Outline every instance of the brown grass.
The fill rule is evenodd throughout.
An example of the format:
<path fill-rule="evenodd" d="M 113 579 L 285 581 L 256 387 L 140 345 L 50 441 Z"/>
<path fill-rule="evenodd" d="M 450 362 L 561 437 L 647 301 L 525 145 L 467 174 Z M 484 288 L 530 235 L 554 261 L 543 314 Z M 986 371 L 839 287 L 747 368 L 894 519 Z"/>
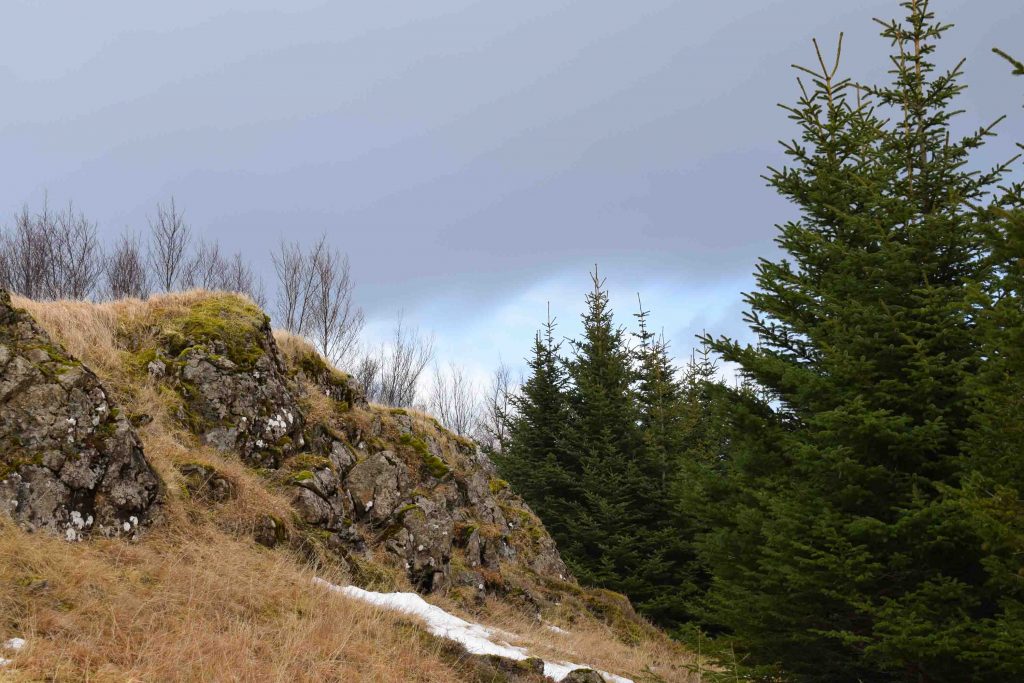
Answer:
<path fill-rule="evenodd" d="M 0 640 L 19 635 L 29 643 L 0 674 L 4 680 L 115 681 L 373 681 L 388 682 L 472 680 L 467 668 L 452 658 L 451 650 L 409 628 L 409 619 L 383 612 L 312 586 L 313 571 L 289 548 L 266 549 L 252 541 L 252 525 L 261 514 L 273 514 L 295 530 L 287 493 L 269 484 L 235 458 L 201 446 L 172 416 L 174 400 L 152 380 L 127 365 L 127 351 L 118 345 L 118 332 L 166 312 L 181 311 L 206 296 L 202 291 L 99 304 L 66 301 L 42 303 L 15 297 L 15 305 L 27 309 L 52 337 L 95 371 L 126 412 L 150 414 L 154 421 L 138 430 L 148 459 L 167 485 L 163 517 L 136 542 L 100 539 L 74 544 L 43 534 L 29 535 L 0 518 Z M 571 632 L 567 637 L 553 633 L 531 616 L 493 598 L 472 615 L 443 598 L 430 598 L 447 609 L 518 634 L 531 652 L 548 658 L 586 663 L 639 680 L 688 681 L 679 665 L 689 659 L 684 651 L 664 638 L 653 638 L 625 645 L 610 628 L 591 616 L 550 614 L 546 616 Z M 211 506 L 184 495 L 176 466 L 193 460 L 213 466 L 236 485 L 236 499 Z M 322 567 L 317 572 L 329 580 L 344 582 L 344 572 Z M 435 428 L 430 415 L 413 414 L 423 430 Z M 296 347 L 304 341 L 278 333 L 278 343 Z M 381 409 L 351 412 L 369 421 Z"/>
<path fill-rule="evenodd" d="M 393 617 L 325 592 L 311 583 L 312 574 L 283 553 L 270 551 L 205 526 L 162 530 L 137 544 L 102 540 L 72 545 L 48 536 L 26 536 L 4 521 L 0 527 L 0 612 L 4 617 L 3 636 L 23 636 L 29 643 L 7 672 L 17 680 L 271 681 L 318 680 L 415 681 L 450 680 L 455 676 L 436 649 L 400 629 Z"/>

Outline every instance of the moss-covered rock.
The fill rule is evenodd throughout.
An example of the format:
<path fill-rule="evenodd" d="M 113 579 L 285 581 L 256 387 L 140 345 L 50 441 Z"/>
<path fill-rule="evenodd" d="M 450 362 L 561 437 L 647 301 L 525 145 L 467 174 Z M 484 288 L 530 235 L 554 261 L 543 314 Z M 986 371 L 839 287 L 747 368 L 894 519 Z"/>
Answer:
<path fill-rule="evenodd" d="M 148 524 L 161 499 L 163 486 L 146 460 L 134 429 L 92 372 L 52 340 L 25 311 L 12 307 L 8 293 L 0 290 L 0 501 L 0 509 L 24 529 L 46 529 L 76 541 L 96 532 L 107 536 L 135 534 L 140 526 Z"/>

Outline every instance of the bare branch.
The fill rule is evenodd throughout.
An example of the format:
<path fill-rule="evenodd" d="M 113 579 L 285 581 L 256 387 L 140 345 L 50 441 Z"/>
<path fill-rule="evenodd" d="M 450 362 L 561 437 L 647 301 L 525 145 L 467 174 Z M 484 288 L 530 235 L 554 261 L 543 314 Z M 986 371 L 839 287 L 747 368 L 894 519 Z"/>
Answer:
<path fill-rule="evenodd" d="M 104 295 L 111 299 L 119 299 L 133 297 L 144 299 L 149 296 L 150 288 L 145 260 L 137 236 L 126 232 L 119 239 L 106 259 L 104 274 Z"/>
<path fill-rule="evenodd" d="M 150 221 L 151 239 L 149 259 L 156 283 L 163 291 L 170 291 L 178 285 L 186 262 L 186 254 L 191 238 L 191 229 L 184 221 L 183 213 L 177 209 L 173 196 L 168 207 L 158 204 L 156 220 Z"/>

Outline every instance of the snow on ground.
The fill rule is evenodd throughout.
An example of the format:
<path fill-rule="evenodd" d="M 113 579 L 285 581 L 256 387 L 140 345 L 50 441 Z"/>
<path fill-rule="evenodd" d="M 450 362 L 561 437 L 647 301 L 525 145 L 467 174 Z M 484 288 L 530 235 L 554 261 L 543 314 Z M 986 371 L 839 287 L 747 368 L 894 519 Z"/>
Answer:
<path fill-rule="evenodd" d="M 2 650 L 6 652 L 16 652 L 20 650 L 25 646 L 26 642 L 24 639 L 15 637 L 10 639 L 3 643 Z M 11 661 L 10 659 L 0 656 L 0 667 L 8 665 Z"/>
<path fill-rule="evenodd" d="M 423 620 L 431 634 L 460 643 L 470 654 L 495 655 L 515 660 L 522 660 L 530 657 L 525 648 L 511 645 L 497 637 L 500 631 L 464 620 L 428 603 L 416 593 L 383 593 L 364 590 L 354 586 L 339 586 L 318 578 L 313 578 L 315 583 L 335 592 L 390 610 L 414 616 Z M 544 661 L 544 675 L 560 682 L 573 670 L 592 667 L 568 662 L 556 662 Z M 629 679 L 598 670 L 608 683 L 634 683 Z"/>

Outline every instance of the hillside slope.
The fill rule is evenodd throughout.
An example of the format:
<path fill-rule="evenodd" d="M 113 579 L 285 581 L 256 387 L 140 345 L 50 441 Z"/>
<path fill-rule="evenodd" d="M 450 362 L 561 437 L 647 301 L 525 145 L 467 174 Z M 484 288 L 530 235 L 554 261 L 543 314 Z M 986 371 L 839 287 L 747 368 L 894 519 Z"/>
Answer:
<path fill-rule="evenodd" d="M 48 356 L 37 361 L 86 368 L 116 415 L 100 441 L 88 435 L 41 449 L 7 448 L 0 454 L 6 485 L 24 472 L 60 478 L 88 440 L 99 454 L 128 452 L 135 460 L 124 478 L 142 481 L 146 507 L 119 537 L 76 522 L 96 506 L 78 497 L 53 498 L 57 523 L 36 526 L 16 510 L 0 517 L 0 640 L 19 636 L 28 642 L 1 671 L 14 680 L 283 680 L 466 681 L 545 680 L 533 663 L 469 654 L 463 647 L 429 633 L 421 616 L 395 613 L 314 584 L 314 578 L 380 592 L 417 592 L 452 615 L 499 630 L 503 641 L 550 661 L 574 661 L 635 680 L 690 681 L 689 655 L 635 615 L 625 597 L 579 587 L 571 577 L 539 520 L 507 486 L 472 442 L 451 434 L 427 415 L 366 404 L 359 388 L 299 338 L 271 331 L 268 318 L 249 301 L 229 294 L 193 292 L 110 303 L 13 301 L 20 321 L 30 315 L 48 335 Z M 64 371 L 46 373 L 44 368 L 30 371 L 59 384 Z M 66 453 L 60 463 L 40 456 L 47 449 Z M 48 402 L 51 428 L 63 413 Z M 6 432 L 18 431 L 4 414 Z"/>

